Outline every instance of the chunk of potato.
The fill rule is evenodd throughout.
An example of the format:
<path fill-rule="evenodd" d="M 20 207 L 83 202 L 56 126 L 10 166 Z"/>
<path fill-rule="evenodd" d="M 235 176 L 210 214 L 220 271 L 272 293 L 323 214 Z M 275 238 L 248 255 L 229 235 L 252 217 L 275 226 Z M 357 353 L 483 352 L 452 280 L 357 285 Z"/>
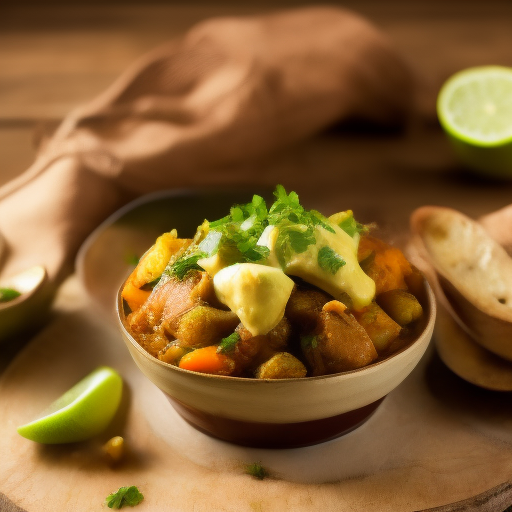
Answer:
<path fill-rule="evenodd" d="M 360 324 L 362 325 L 372 341 L 376 349 L 379 354 L 383 352 L 390 346 L 391 342 L 399 336 L 402 327 L 389 316 L 385 312 L 377 303 L 373 302 L 363 310 L 358 312 L 354 312 L 354 315 Z"/>
<path fill-rule="evenodd" d="M 397 289 L 384 292 L 377 297 L 377 302 L 388 315 L 396 322 L 402 326 L 405 326 L 420 318 L 423 314 L 423 310 L 421 305 L 414 295 L 404 290 Z"/>
<path fill-rule="evenodd" d="M 158 354 L 169 344 L 169 339 L 159 330 L 151 333 L 142 333 L 137 335 L 137 340 L 140 345 L 149 353 L 155 357 L 158 357 Z"/>
<path fill-rule="evenodd" d="M 258 367 L 255 373 L 255 377 L 259 379 L 275 379 L 298 378 L 306 377 L 307 370 L 304 364 L 298 359 L 288 352 L 278 352 L 267 361 Z"/>
<path fill-rule="evenodd" d="M 224 337 L 232 333 L 239 322 L 238 318 L 233 312 L 221 310 L 209 306 L 199 305 L 182 315 L 178 322 L 176 330 L 171 330 L 170 334 L 179 339 L 182 347 L 203 347 L 208 346 L 220 341 Z"/>
<path fill-rule="evenodd" d="M 133 285 L 139 288 L 146 284 L 151 282 L 161 276 L 172 256 L 190 245 L 192 239 L 183 239 L 177 238 L 177 232 L 174 230 L 168 233 L 165 233 L 158 237 L 155 243 L 140 260 L 131 277 Z"/>
<path fill-rule="evenodd" d="M 158 355 L 158 359 L 165 362 L 170 364 L 177 365 L 179 361 L 189 350 L 181 345 L 181 343 L 179 340 L 175 340 L 168 344 Z"/>

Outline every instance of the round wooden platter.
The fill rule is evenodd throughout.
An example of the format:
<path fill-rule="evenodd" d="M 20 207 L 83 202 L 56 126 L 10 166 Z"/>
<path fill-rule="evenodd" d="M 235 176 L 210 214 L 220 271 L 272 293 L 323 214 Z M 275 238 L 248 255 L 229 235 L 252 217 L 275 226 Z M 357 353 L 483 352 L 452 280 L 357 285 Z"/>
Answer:
<path fill-rule="evenodd" d="M 137 485 L 146 498 L 137 510 L 145 511 L 174 510 L 281 511 L 350 510 L 411 511 L 440 506 L 468 498 L 508 481 L 512 475 L 512 398 L 510 394 L 492 393 L 469 385 L 449 372 L 431 350 L 406 381 L 387 397 L 374 416 L 362 427 L 340 439 L 308 448 L 276 451 L 241 448 L 212 439 L 194 430 L 177 415 L 159 390 L 143 377 L 130 358 L 114 325 L 100 316 L 84 298 L 84 290 L 74 277 L 63 288 L 57 304 L 65 305 L 48 327 L 27 346 L 4 373 L 0 388 L 0 491 L 23 510 L 37 512 L 61 510 L 82 512 L 103 510 L 105 496 L 122 486 Z M 28 421 L 50 402 L 95 367 L 104 364 L 117 368 L 125 380 L 123 405 L 107 432 L 88 442 L 66 445 L 42 446 L 18 436 L 15 427 Z M 128 448 L 126 459 L 116 467 L 109 466 L 102 454 L 101 445 L 112 435 L 124 435 Z M 257 461 L 270 471 L 271 477 L 261 481 L 245 474 L 246 465 Z M 471 500 L 463 510 L 482 510 Z"/>
<path fill-rule="evenodd" d="M 148 246 L 141 242 L 141 235 L 147 238 L 148 226 L 127 221 L 130 213 L 113 217 L 92 236 L 82 252 L 79 266 L 81 281 L 75 275 L 60 289 L 53 320 L 15 359 L 0 379 L 0 510 L 36 512 L 61 510 L 81 512 L 106 510 L 105 497 L 122 486 L 137 485 L 146 498 L 135 510 L 270 512 L 332 510 L 418 511 L 440 506 L 442 511 L 503 511 L 512 500 L 512 394 L 487 391 L 463 381 L 447 369 L 434 351 L 434 343 L 412 374 L 386 398 L 372 418 L 360 428 L 337 440 L 307 448 L 288 450 L 260 450 L 237 447 L 205 436 L 181 420 L 160 391 L 139 372 L 126 350 L 111 315 L 101 313 L 112 312 L 117 289 L 129 268 L 121 262 L 128 252 Z M 108 430 L 91 441 L 68 445 L 40 446 L 19 436 L 15 428 L 33 418 L 54 399 L 99 365 L 111 365 L 121 373 L 125 382 L 123 404 Z M 101 445 L 114 434 L 124 436 L 128 449 L 125 459 L 113 468 L 103 457 Z M 260 481 L 244 473 L 247 465 L 259 461 L 270 473 L 270 477 Z M 88 272 L 97 262 L 102 261 L 101 272 Z M 98 246 L 109 249 L 97 254 Z"/>

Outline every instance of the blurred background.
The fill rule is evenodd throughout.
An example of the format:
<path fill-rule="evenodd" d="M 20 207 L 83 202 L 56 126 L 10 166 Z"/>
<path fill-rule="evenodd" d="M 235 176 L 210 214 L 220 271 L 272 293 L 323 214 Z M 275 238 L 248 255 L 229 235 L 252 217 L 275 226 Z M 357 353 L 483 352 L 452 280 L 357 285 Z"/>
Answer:
<path fill-rule="evenodd" d="M 351 207 L 355 210 L 364 203 L 366 216 L 379 217 L 395 226 L 406 227 L 409 212 L 415 207 L 427 203 L 449 204 L 476 216 L 509 203 L 511 187 L 469 176 L 455 160 L 438 124 L 435 113 L 435 99 L 442 82 L 454 72 L 470 66 L 492 64 L 512 66 L 512 2 L 505 0 L 466 1 L 458 0 L 360 0 L 329 3 L 346 7 L 360 13 L 386 33 L 418 76 L 417 119 L 403 133 L 374 133 L 370 130 L 334 130 L 283 153 L 260 165 L 288 167 L 297 177 L 296 188 L 309 190 L 311 169 L 323 169 L 327 182 L 332 174 L 345 173 L 348 178 L 345 190 L 352 198 Z M 212 16 L 253 14 L 277 9 L 311 4 L 311 2 L 258 0 L 246 1 L 207 2 L 92 0 L 54 1 L 19 0 L 3 3 L 0 13 L 0 184 L 4 183 L 28 167 L 33 160 L 38 143 L 51 133 L 66 114 L 76 106 L 87 101 L 103 90 L 132 62 L 148 50 L 181 34 L 198 21 Z M 389 190 L 386 199 L 380 196 L 383 185 Z M 380 203 L 374 208 L 368 208 L 369 199 Z M 364 194 L 358 192 L 363 186 Z"/>

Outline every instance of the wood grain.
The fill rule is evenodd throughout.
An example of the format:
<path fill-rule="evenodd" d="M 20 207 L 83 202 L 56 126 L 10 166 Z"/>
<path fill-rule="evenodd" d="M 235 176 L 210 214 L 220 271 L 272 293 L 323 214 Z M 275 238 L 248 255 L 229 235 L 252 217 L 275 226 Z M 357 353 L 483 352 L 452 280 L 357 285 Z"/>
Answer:
<path fill-rule="evenodd" d="M 30 512 L 92 512 L 99 509 L 108 494 L 125 485 L 137 485 L 145 495 L 144 509 L 150 511 L 164 510 L 170 502 L 177 511 L 234 511 L 298 512 L 352 510 L 367 510 L 378 503 L 379 512 L 407 512 L 441 506 L 477 495 L 505 482 L 511 475 L 512 459 L 510 394 L 494 395 L 463 384 L 442 367 L 431 350 L 406 380 L 387 397 L 369 421 L 347 436 L 311 448 L 290 450 L 261 450 L 238 447 L 212 439 L 194 430 L 177 415 L 161 392 L 138 370 L 125 349 L 115 326 L 106 321 L 86 299 L 75 277 L 65 283 L 58 300 L 59 314 L 26 348 L 4 374 L 0 382 L 0 490 L 16 504 Z M 89 441 L 68 445 L 40 446 L 19 436 L 14 428 L 34 417 L 40 410 L 94 368 L 104 364 L 117 368 L 125 382 L 123 404 L 108 431 Z M 113 435 L 123 435 L 129 449 L 125 461 L 117 467 L 111 468 L 101 455 L 101 445 Z M 259 460 L 273 477 L 261 482 L 244 474 L 244 465 Z"/>
<path fill-rule="evenodd" d="M 476 218 L 511 203 L 512 183 L 496 183 L 471 176 L 457 163 L 435 119 L 435 98 L 440 85 L 453 72 L 469 66 L 487 64 L 512 65 L 512 32 L 510 28 L 512 5 L 509 1 L 404 1 L 351 0 L 342 4 L 361 13 L 386 32 L 418 76 L 417 119 L 404 132 L 388 133 L 365 129 L 354 130 L 338 129 L 314 138 L 255 164 L 270 184 L 278 180 L 297 190 L 308 205 L 323 203 L 327 213 L 347 207 L 360 211 L 363 221 L 379 219 L 382 229 L 395 233 L 399 243 L 407 239 L 409 214 L 424 203 L 450 206 Z M 194 23 L 211 16 L 249 14 L 279 7 L 297 6 L 306 2 L 282 1 L 262 1 L 210 3 L 192 2 L 166 2 L 156 3 L 113 1 L 52 2 L 44 6 L 37 2 L 22 0 L 0 9 L 0 185 L 22 172 L 34 159 L 38 139 L 51 130 L 72 109 L 96 95 L 112 82 L 125 67 L 149 49 L 182 33 Z M 441 508 L 439 512 L 500 510 L 511 503 L 510 484 L 503 484 L 482 495 L 478 494 L 496 483 L 489 480 L 489 471 L 482 471 L 482 477 L 473 490 L 455 486 L 444 503 L 477 494 L 475 499 Z M 456 400 L 472 394 L 439 363 L 430 372 L 429 384 L 452 422 L 451 409 L 472 417 L 471 409 Z M 313 508 L 311 490 L 296 484 L 284 492 L 282 482 L 270 481 L 262 498 L 254 498 L 251 510 L 271 510 L 275 503 Z M 314 503 L 315 510 L 335 502 L 346 503 L 359 484 L 348 482 L 342 495 L 333 487 L 324 487 Z M 494 421 L 510 409 L 507 399 L 485 396 L 472 389 L 483 412 L 490 413 Z M 19 347 L 1 348 L 0 371 L 4 369 L 28 340 L 20 340 Z M 211 486 L 223 484 L 219 473 L 203 469 L 201 474 Z M 0 494 L 0 511 L 21 512 L 19 508 Z M 250 482 L 247 496 L 261 494 L 261 488 Z M 438 384 L 438 377 L 450 386 L 448 395 Z M 433 480 L 442 487 L 443 475 L 435 474 Z M 382 487 L 387 498 L 394 497 L 392 490 Z M 383 480 L 373 479 L 374 485 L 383 486 Z M 204 489 L 194 489 L 206 500 Z M 0 491 L 6 492 L 6 483 L 2 481 Z M 412 503 L 403 510 L 415 509 Z"/>

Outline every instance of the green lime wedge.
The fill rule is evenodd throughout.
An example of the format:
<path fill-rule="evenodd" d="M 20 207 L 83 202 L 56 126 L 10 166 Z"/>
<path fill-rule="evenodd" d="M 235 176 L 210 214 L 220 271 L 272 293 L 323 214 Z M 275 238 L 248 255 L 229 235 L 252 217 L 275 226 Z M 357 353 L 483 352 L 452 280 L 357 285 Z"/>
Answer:
<path fill-rule="evenodd" d="M 105 429 L 112 419 L 120 403 L 123 383 L 119 374 L 110 367 L 99 367 L 79 382 L 49 406 L 37 419 L 17 428 L 18 433 L 24 437 L 33 441 L 46 444 L 55 444 L 81 441 L 93 437 Z"/>
<path fill-rule="evenodd" d="M 456 152 L 462 161 L 471 169 L 501 177 L 512 177 L 512 68 L 497 66 L 485 66 L 466 69 L 457 73 L 447 80 L 439 92 L 437 103 L 437 112 L 441 125 L 449 137 Z"/>

